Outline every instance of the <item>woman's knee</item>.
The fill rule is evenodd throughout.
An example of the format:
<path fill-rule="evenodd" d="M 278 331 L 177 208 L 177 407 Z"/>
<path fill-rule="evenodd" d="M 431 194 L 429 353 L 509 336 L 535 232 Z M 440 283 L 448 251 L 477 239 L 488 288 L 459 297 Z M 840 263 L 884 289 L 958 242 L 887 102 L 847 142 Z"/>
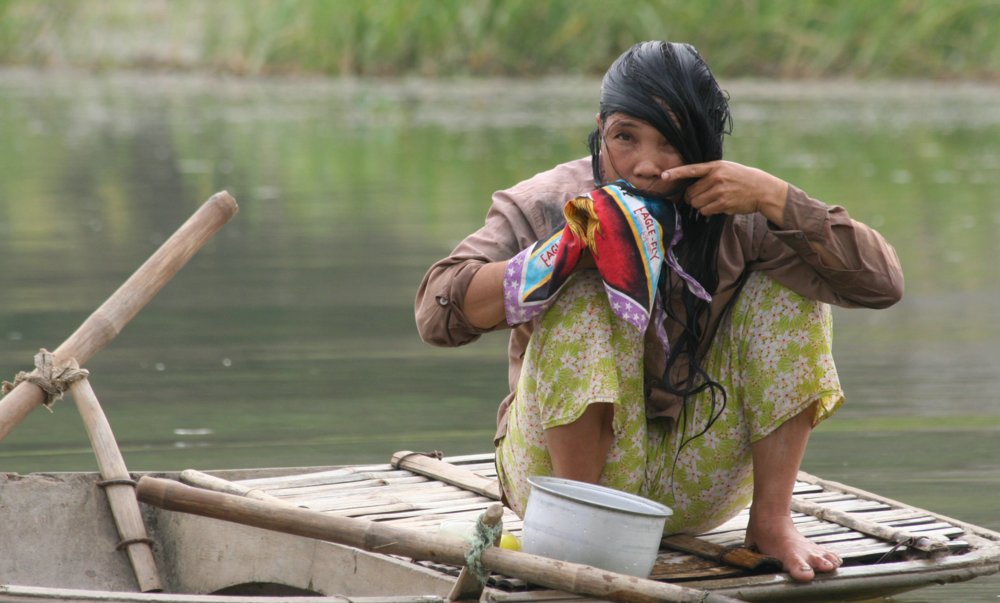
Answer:
<path fill-rule="evenodd" d="M 828 351 L 832 346 L 832 314 L 828 304 L 807 298 L 793 291 L 762 273 L 755 272 L 750 275 L 731 311 L 725 330 L 720 330 L 720 335 L 740 342 L 739 349 L 751 355 L 772 355 L 776 352 L 775 343 L 779 347 L 806 347 Z M 762 353 L 758 348 L 766 348 Z"/>

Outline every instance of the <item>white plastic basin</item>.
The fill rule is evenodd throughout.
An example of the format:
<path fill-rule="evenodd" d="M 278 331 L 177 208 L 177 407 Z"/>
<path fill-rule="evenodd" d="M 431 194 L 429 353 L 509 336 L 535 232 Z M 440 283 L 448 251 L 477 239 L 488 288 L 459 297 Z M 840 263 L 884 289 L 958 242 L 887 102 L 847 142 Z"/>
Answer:
<path fill-rule="evenodd" d="M 648 577 L 654 564 L 666 519 L 672 512 L 668 507 L 645 498 L 598 485 L 553 477 L 533 476 L 527 479 L 531 487 L 524 519 L 522 548 L 525 552 L 571 562 L 584 564 L 620 573 L 642 577 Z"/>

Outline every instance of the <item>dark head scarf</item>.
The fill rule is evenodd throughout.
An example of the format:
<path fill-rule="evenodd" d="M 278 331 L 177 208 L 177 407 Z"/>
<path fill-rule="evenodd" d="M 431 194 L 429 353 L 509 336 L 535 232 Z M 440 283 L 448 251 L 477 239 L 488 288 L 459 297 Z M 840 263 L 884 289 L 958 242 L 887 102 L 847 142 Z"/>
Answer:
<path fill-rule="evenodd" d="M 723 155 L 723 136 L 731 131 L 731 120 L 728 107 L 728 96 L 719 86 L 707 65 L 694 47 L 688 44 L 653 41 L 636 44 L 623 53 L 609 68 L 602 81 L 600 101 L 600 114 L 602 122 L 613 113 L 623 113 L 641 119 L 656 128 L 678 152 L 686 163 L 699 163 L 721 159 Z M 599 158 L 600 150 L 600 133 L 596 129 L 591 135 L 590 143 L 595 181 L 603 182 Z"/>

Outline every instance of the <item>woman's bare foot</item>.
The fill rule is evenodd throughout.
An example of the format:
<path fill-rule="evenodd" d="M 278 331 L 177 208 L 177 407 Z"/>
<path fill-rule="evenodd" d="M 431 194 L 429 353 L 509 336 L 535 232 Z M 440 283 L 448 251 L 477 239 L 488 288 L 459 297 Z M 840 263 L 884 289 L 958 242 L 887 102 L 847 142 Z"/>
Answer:
<path fill-rule="evenodd" d="M 795 581 L 808 582 L 812 580 L 817 572 L 823 573 L 832 572 L 842 565 L 842 559 L 837 555 L 813 543 L 800 534 L 793 524 L 790 516 L 763 518 L 755 518 L 752 513 L 746 535 L 746 546 L 755 548 L 763 554 L 778 558 L 783 564 L 784 568 Z"/>

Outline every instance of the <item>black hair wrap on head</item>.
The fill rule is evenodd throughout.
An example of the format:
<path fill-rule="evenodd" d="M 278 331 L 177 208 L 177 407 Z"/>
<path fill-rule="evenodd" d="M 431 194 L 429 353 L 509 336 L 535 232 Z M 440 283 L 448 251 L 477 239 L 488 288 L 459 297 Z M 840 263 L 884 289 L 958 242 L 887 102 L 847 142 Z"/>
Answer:
<path fill-rule="evenodd" d="M 678 152 L 686 165 L 722 159 L 723 140 L 732 127 L 727 94 L 721 89 L 707 65 L 694 47 L 688 44 L 652 41 L 637 44 L 627 50 L 609 68 L 602 81 L 600 101 L 600 116 L 602 124 L 613 113 L 623 113 L 642 120 L 655 127 Z M 663 388 L 684 398 L 684 415 L 686 424 L 689 397 L 705 390 L 710 390 L 712 405 L 707 424 L 684 443 L 706 432 L 725 408 L 726 396 L 723 386 L 709 376 L 702 367 L 698 357 L 710 311 L 710 304 L 698 298 L 680 284 L 684 315 L 679 317 L 668 302 L 672 292 L 668 271 L 664 271 L 659 285 L 668 318 L 683 325 L 683 332 L 671 349 L 663 379 Z M 726 215 L 704 217 L 682 200 L 688 181 L 670 193 L 681 218 L 683 237 L 676 251 L 683 267 L 711 294 L 718 286 L 717 253 Z M 602 132 L 596 128 L 589 137 L 595 183 L 601 183 L 605 180 L 601 164 Z M 668 376 L 681 358 L 686 359 L 687 379 L 677 384 Z M 637 191 L 646 196 L 652 196 L 646 191 Z"/>
<path fill-rule="evenodd" d="M 635 45 L 622 54 L 609 68 L 602 81 L 600 101 L 600 114 L 602 122 L 613 113 L 624 113 L 645 121 L 657 129 L 680 154 L 685 163 L 699 163 L 721 159 L 723 154 L 723 136 L 731 132 L 731 119 L 728 107 L 728 96 L 719 86 L 707 65 L 692 45 L 664 42 L 644 42 Z M 600 146 L 600 131 L 594 130 L 590 142 L 595 181 L 603 182 L 599 158 Z"/>

